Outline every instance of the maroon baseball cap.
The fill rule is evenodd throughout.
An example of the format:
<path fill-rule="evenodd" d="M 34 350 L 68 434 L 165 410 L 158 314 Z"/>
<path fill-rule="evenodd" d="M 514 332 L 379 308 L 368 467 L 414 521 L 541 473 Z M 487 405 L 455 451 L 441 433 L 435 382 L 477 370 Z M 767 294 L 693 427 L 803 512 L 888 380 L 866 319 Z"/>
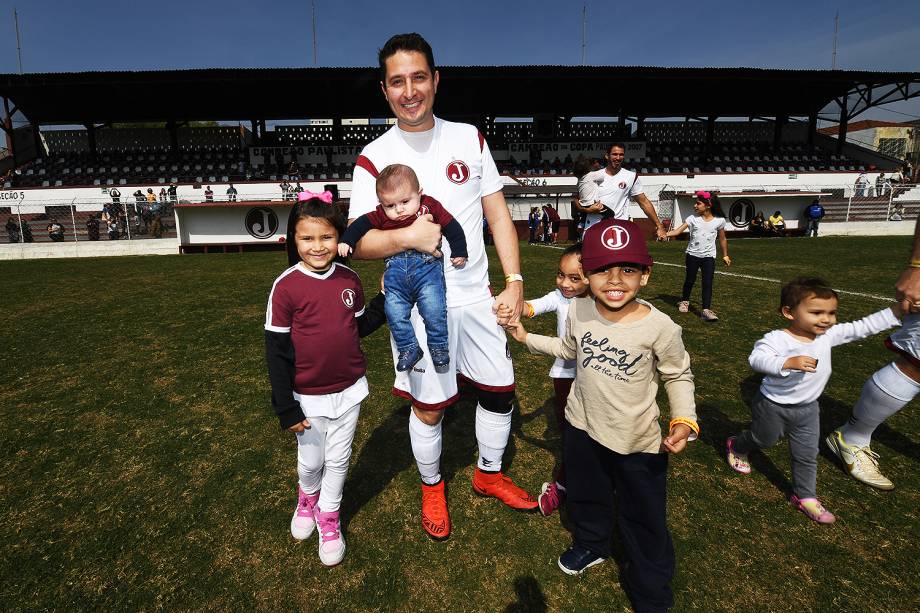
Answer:
<path fill-rule="evenodd" d="M 582 251 L 582 267 L 586 272 L 603 268 L 616 263 L 628 263 L 652 266 L 653 262 L 647 247 L 645 237 L 641 230 L 635 223 L 626 220 L 611 219 L 601 221 L 593 225 L 584 233 Z"/>

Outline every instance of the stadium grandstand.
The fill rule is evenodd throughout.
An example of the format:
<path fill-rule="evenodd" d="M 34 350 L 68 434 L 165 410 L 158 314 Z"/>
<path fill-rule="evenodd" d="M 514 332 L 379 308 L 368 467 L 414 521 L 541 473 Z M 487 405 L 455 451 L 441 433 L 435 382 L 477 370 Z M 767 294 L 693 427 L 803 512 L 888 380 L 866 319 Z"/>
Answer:
<path fill-rule="evenodd" d="M 872 108 L 920 95 L 920 74 L 883 72 L 621 67 L 491 66 L 439 68 L 447 85 L 438 93 L 438 115 L 477 124 L 509 186 L 524 186 L 509 199 L 516 219 L 523 220 L 530 205 L 522 199 L 546 197 L 565 219 L 572 219 L 568 204 L 576 183 L 571 166 L 578 157 L 601 158 L 610 142 L 623 140 L 628 145 L 626 165 L 642 173 L 648 194 L 664 219 L 676 214 L 677 193 L 702 187 L 741 194 L 794 192 L 819 194 L 829 214 L 827 219 L 881 221 L 914 217 L 920 207 L 920 190 L 913 185 L 920 147 L 915 126 L 901 124 L 904 144 L 894 148 L 889 137 L 866 142 L 847 135 L 851 122 Z M 284 201 L 298 184 L 315 191 L 332 184 L 347 201 L 354 161 L 361 148 L 391 126 L 375 68 L 254 70 L 244 69 L 0 75 L 0 94 L 4 99 L 7 146 L 0 164 L 6 196 L 0 200 L 0 224 L 8 228 L 2 240 L 54 240 L 45 229 L 51 219 L 62 225 L 69 241 L 93 238 L 93 220 L 120 207 L 126 228 L 116 228 L 117 237 L 128 236 L 152 192 L 167 236 L 177 236 L 171 208 L 183 204 L 230 201 L 254 203 Z M 569 94 L 577 82 L 579 89 L 597 92 L 590 100 Z M 317 86 L 329 93 L 320 98 L 296 95 Z M 684 97 L 675 92 L 702 90 L 715 95 Z M 182 96 L 148 96 L 164 89 L 183 92 Z M 833 127 L 819 129 L 819 122 L 833 122 Z M 13 233 L 10 218 L 22 229 Z M 866 129 L 864 120 L 852 127 Z"/>

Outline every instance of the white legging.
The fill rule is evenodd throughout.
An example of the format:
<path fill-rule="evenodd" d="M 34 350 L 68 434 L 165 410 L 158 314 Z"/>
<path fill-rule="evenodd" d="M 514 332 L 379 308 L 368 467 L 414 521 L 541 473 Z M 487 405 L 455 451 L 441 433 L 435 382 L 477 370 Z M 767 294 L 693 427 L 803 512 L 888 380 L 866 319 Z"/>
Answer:
<path fill-rule="evenodd" d="M 319 490 L 320 496 L 318 506 L 324 512 L 331 512 L 339 509 L 351 454 L 353 440 L 360 409 L 360 402 L 336 418 L 320 417 L 308 417 L 311 427 L 297 434 L 298 452 L 298 473 L 300 486 L 306 493 L 314 493 Z"/>

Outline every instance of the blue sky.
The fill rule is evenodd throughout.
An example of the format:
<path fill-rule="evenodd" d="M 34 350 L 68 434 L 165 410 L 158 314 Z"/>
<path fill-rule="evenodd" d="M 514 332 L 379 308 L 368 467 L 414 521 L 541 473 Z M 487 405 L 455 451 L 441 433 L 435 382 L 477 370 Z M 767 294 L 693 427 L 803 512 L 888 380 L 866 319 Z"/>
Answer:
<path fill-rule="evenodd" d="M 393 33 L 418 30 L 434 45 L 436 61 L 442 65 L 509 64 L 577 64 L 581 62 L 582 5 L 587 6 L 587 63 L 596 65 L 729 66 L 819 69 L 830 68 L 835 10 L 840 12 L 838 67 L 848 69 L 920 71 L 920 2 L 882 0 L 872 3 L 852 1 L 682 2 L 667 0 L 646 4 L 589 0 L 582 2 L 535 0 L 529 2 L 443 1 L 437 0 L 388 2 L 315 0 L 317 21 L 317 66 L 373 66 L 377 48 Z M 310 0 L 162 0 L 155 2 L 100 0 L 0 0 L 0 72 L 17 72 L 13 6 L 18 9 L 22 39 L 22 57 L 24 72 L 169 69 L 215 67 L 276 67 L 313 65 Z M 920 106 L 916 102 L 889 107 L 914 116 L 920 115 Z M 891 112 L 879 116 L 892 120 L 913 118 Z"/>

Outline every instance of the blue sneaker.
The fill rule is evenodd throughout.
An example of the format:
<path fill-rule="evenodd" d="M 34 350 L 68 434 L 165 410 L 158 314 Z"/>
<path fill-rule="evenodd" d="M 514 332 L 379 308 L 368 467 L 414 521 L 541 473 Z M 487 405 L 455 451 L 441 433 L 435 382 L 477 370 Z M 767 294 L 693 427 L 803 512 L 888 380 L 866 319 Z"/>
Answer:
<path fill-rule="evenodd" d="M 396 370 L 400 372 L 404 372 L 409 370 L 424 356 L 424 352 L 417 346 L 412 349 L 400 352 L 397 359 Z"/>
<path fill-rule="evenodd" d="M 579 575 L 589 568 L 605 561 L 605 559 L 577 544 L 574 544 L 558 558 L 558 567 L 565 573 L 569 575 Z"/>
<path fill-rule="evenodd" d="M 436 372 L 440 374 L 447 373 L 449 370 L 450 358 L 448 349 L 431 349 L 431 359 Z"/>

